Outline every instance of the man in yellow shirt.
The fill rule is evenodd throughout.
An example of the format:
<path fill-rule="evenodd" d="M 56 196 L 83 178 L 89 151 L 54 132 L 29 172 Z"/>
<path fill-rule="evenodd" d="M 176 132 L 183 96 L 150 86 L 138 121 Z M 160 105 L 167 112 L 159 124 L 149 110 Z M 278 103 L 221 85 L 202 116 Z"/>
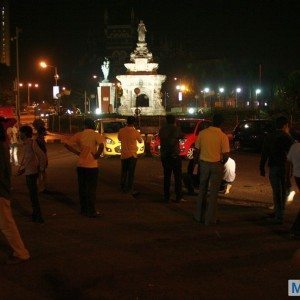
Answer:
<path fill-rule="evenodd" d="M 203 222 L 207 225 L 216 223 L 217 221 L 216 217 L 217 213 L 217 199 L 220 185 L 222 180 L 223 172 L 223 164 L 228 158 L 230 150 L 228 136 L 221 131 L 220 127 L 223 122 L 223 116 L 219 114 L 215 114 L 213 117 L 213 125 L 205 129 L 200 132 L 195 143 L 195 146 L 197 150 L 195 155 L 195 159 L 199 159 L 200 171 L 200 178 L 199 197 L 197 203 L 197 208 L 195 218 L 198 222 Z M 208 187 L 209 189 L 209 196 L 207 201 Z"/>
<path fill-rule="evenodd" d="M 121 174 L 121 188 L 123 192 L 128 192 L 134 195 L 138 193 L 133 190 L 133 186 L 134 176 L 137 159 L 137 152 L 138 148 L 136 142 L 142 143 L 142 139 L 140 133 L 134 128 L 135 118 L 136 117 L 130 116 L 127 119 L 127 126 L 119 130 L 118 134 L 118 138 L 121 143 L 121 167 L 122 165 Z"/>
<path fill-rule="evenodd" d="M 84 120 L 85 129 L 81 132 L 76 133 L 64 146 L 71 152 L 79 156 L 77 167 L 79 194 L 81 209 L 81 214 L 90 217 L 98 217 L 99 215 L 95 208 L 97 184 L 99 171 L 98 168 L 98 159 L 103 151 L 105 141 L 103 136 L 95 131 L 95 124 L 93 120 L 88 118 Z"/>

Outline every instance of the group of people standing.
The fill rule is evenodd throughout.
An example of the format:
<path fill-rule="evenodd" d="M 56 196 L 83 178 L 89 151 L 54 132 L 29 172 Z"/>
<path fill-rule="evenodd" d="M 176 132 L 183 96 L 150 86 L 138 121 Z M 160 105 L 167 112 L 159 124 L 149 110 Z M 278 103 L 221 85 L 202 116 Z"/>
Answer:
<path fill-rule="evenodd" d="M 23 157 L 20 163 L 14 151 L 17 139 L 15 129 L 6 129 L 0 121 L 0 227 L 14 251 L 8 263 L 15 263 L 26 261 L 30 256 L 22 241 L 12 215 L 10 205 L 11 179 L 11 163 L 19 166 L 18 175 L 25 174 L 32 207 L 32 222 L 44 223 L 39 203 L 38 192 L 47 192 L 45 187 L 46 169 L 48 164 L 46 143 L 44 138 L 46 133 L 45 127 L 36 125 L 37 134 L 34 138 L 32 127 L 28 126 L 23 126 L 19 129 L 20 137 L 23 143 Z M 235 161 L 229 157 L 230 149 L 228 137 L 220 128 L 224 120 L 222 115 L 214 114 L 212 121 L 212 125 L 200 131 L 195 143 L 195 149 L 192 164 L 198 168 L 196 173 L 199 180 L 199 191 L 194 220 L 207 226 L 218 223 L 217 200 L 221 186 L 227 192 L 235 176 Z M 288 121 L 284 116 L 276 119 L 276 131 L 266 137 L 262 152 L 260 164 L 260 174 L 265 177 L 265 165 L 268 161 L 269 169 L 269 177 L 273 193 L 274 207 L 274 212 L 271 216 L 271 220 L 276 223 L 281 224 L 283 219 L 287 190 L 290 186 L 291 169 L 293 165 L 293 173 L 297 185 L 300 190 L 300 144 L 295 142 L 289 134 Z M 84 119 L 84 130 L 73 135 L 65 144 L 66 149 L 78 156 L 77 170 L 78 188 L 80 203 L 80 213 L 84 216 L 91 218 L 99 217 L 100 213 L 96 209 L 97 184 L 98 180 L 98 160 L 103 152 L 105 140 L 101 134 L 95 131 L 95 122 L 91 119 Z M 176 124 L 176 118 L 172 115 L 166 115 L 166 124 L 160 128 L 159 133 L 161 148 L 161 159 L 164 177 L 163 188 L 163 202 L 167 203 L 171 201 L 178 202 L 184 201 L 182 189 L 182 160 L 180 154 L 180 141 L 183 137 L 181 130 Z M 143 142 L 140 132 L 134 128 L 135 118 L 131 116 L 127 118 L 127 125 L 119 131 L 118 138 L 121 143 L 121 167 L 120 192 L 135 196 L 139 193 L 134 188 L 134 177 L 137 160 L 137 142 Z M 294 237 L 300 237 L 300 211 L 291 231 Z M 170 190 L 172 173 L 174 175 L 175 187 L 175 199 L 172 200 Z M 226 175 L 231 179 L 224 180 L 224 170 Z M 41 183 L 37 184 L 39 177 Z M 10 143 L 6 140 L 10 138 Z M 11 151 L 9 156 L 9 146 Z"/>

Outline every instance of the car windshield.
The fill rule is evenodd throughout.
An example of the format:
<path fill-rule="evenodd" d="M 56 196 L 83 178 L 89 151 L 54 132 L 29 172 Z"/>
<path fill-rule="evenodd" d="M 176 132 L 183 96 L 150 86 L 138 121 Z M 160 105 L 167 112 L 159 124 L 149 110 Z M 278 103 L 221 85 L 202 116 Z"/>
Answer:
<path fill-rule="evenodd" d="M 121 122 L 117 121 L 119 122 L 104 122 L 103 125 L 103 132 L 108 133 L 116 133 L 122 128 L 125 126 L 125 122 Z"/>
<path fill-rule="evenodd" d="M 194 133 L 196 125 L 197 125 L 197 120 L 186 120 L 182 121 L 178 121 L 177 124 L 178 125 L 180 126 L 181 130 L 184 134 L 187 134 Z"/>

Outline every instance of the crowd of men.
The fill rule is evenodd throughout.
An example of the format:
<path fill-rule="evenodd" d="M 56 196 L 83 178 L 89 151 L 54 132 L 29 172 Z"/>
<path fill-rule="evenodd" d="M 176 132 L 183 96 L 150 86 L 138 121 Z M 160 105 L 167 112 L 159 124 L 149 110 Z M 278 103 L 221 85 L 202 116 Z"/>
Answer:
<path fill-rule="evenodd" d="M 0 228 L 13 250 L 13 255 L 9 258 L 8 263 L 18 263 L 28 260 L 30 256 L 28 251 L 25 247 L 13 218 L 10 206 L 11 176 L 11 164 L 18 166 L 18 175 L 25 174 L 32 207 L 32 222 L 44 223 L 38 196 L 39 192 L 47 192 L 46 183 L 46 169 L 48 165 L 47 152 L 45 141 L 46 130 L 43 124 L 34 124 L 37 133 L 35 137 L 31 126 L 23 126 L 16 130 L 14 124 L 5 128 L 5 122 L 0 122 Z M 234 181 L 234 177 L 228 181 L 224 181 L 224 166 L 235 166 L 234 161 L 229 157 L 230 149 L 228 137 L 220 128 L 224 120 L 222 115 L 214 114 L 212 121 L 212 125 L 200 131 L 196 141 L 192 164 L 198 168 L 196 174 L 199 184 L 199 191 L 194 220 L 207 226 L 218 224 L 217 202 L 220 185 L 227 191 L 230 187 L 230 180 Z M 300 143 L 296 143 L 289 134 L 288 120 L 283 116 L 276 119 L 276 131 L 267 136 L 263 146 L 260 164 L 260 174 L 265 177 L 265 166 L 268 162 L 269 170 L 269 177 L 273 193 L 274 212 L 270 217 L 270 221 L 282 225 L 287 192 L 290 185 L 291 171 L 300 190 Z M 95 122 L 91 119 L 84 119 L 84 130 L 73 135 L 65 145 L 66 149 L 78 156 L 77 168 L 78 190 L 80 205 L 80 213 L 84 216 L 90 218 L 96 218 L 101 215 L 96 209 L 98 173 L 98 161 L 104 149 L 104 137 L 99 133 L 95 131 Z M 180 128 L 176 124 L 176 118 L 172 115 L 166 115 L 166 124 L 160 128 L 159 133 L 161 148 L 161 159 L 164 177 L 163 188 L 163 202 L 168 203 L 173 201 L 178 203 L 184 201 L 182 189 L 182 160 L 180 154 L 179 142 L 183 135 Z M 134 128 L 135 118 L 131 115 L 127 120 L 127 125 L 119 131 L 118 138 L 121 143 L 121 164 L 120 191 L 136 197 L 139 193 L 134 188 L 134 177 L 137 160 L 137 142 L 143 141 L 140 132 Z M 292 238 L 300 238 L 300 211 L 291 230 Z M 18 134 L 23 144 L 23 158 L 19 161 L 15 150 L 18 139 Z M 175 187 L 175 199 L 172 199 L 170 191 L 172 173 L 174 175 Z"/>

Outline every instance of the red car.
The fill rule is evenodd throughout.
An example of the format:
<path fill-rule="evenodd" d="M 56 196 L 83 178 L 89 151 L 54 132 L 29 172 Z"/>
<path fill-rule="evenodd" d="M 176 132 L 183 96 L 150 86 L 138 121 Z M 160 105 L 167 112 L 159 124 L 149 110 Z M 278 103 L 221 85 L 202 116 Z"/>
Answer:
<path fill-rule="evenodd" d="M 195 142 L 198 135 L 200 131 L 210 126 L 211 125 L 211 121 L 205 119 L 185 118 L 177 119 L 176 123 L 181 129 L 184 135 L 184 138 L 180 140 L 180 155 L 189 159 L 193 159 L 193 151 Z M 153 156 L 160 156 L 160 139 L 157 133 L 153 138 L 150 143 L 150 151 Z"/>

